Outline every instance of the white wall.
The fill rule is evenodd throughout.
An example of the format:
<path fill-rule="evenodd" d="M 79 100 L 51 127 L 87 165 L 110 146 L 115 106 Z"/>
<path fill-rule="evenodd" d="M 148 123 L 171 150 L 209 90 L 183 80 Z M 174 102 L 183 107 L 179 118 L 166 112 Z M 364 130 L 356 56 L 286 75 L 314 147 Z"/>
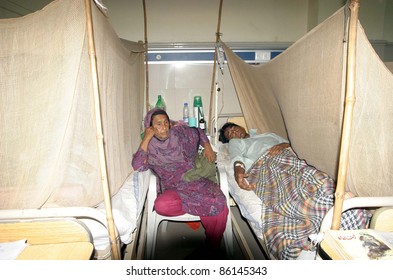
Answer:
<path fill-rule="evenodd" d="M 222 39 L 227 42 L 294 42 L 345 4 L 347 0 L 223 0 L 221 24 Z M 169 43 L 178 42 L 214 42 L 217 28 L 219 0 L 146 0 L 148 41 L 152 43 L 163 42 Z M 143 0 L 102 0 L 109 9 L 109 19 L 117 31 L 120 37 L 133 41 L 144 40 Z M 361 0 L 359 17 L 368 36 L 372 40 L 382 40 L 393 41 L 393 0 Z"/>
<path fill-rule="evenodd" d="M 384 22 L 384 26 L 383 31 L 384 29 L 383 38 L 384 39 L 392 44 L 393 44 L 393 1 L 388 1 L 386 2 L 385 11 Z M 393 61 L 393 58 L 392 60 L 389 61 Z"/>
<path fill-rule="evenodd" d="M 228 42 L 252 42 L 256 40 L 266 42 L 287 42 L 294 41 L 307 32 L 307 16 L 308 0 L 241 0 L 224 0 L 221 19 L 221 27 L 222 39 Z M 152 43 L 163 42 L 210 42 L 215 41 L 215 35 L 217 28 L 219 4 L 219 0 L 146 0 L 148 42 Z M 143 29 L 144 25 L 142 0 L 103 0 L 109 9 L 109 18 L 121 37 L 133 41 L 144 40 Z"/>
<path fill-rule="evenodd" d="M 158 95 L 162 95 L 166 103 L 168 115 L 174 120 L 178 120 L 182 119 L 182 111 L 184 102 L 188 102 L 190 109 L 190 115 L 192 115 L 192 109 L 194 96 L 202 96 L 203 107 L 206 119 L 209 119 L 209 114 L 212 76 L 213 72 L 213 63 L 172 63 L 170 64 L 161 64 L 149 65 L 150 88 L 149 92 L 150 100 L 150 104 L 154 106 L 157 100 Z M 218 75 L 219 84 L 220 90 L 218 104 L 222 114 L 233 113 L 241 113 L 241 111 L 237 97 L 230 75 L 229 70 L 225 67 L 223 75 Z M 219 123 L 224 122 L 220 119 Z"/>

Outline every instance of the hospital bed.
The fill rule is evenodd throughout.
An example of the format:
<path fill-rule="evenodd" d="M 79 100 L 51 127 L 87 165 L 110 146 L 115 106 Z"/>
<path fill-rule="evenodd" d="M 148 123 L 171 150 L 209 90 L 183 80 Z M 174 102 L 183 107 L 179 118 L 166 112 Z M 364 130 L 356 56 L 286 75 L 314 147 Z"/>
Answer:
<path fill-rule="evenodd" d="M 242 216 L 247 222 L 266 255 L 271 256 L 266 244 L 266 240 L 264 237 L 264 230 L 263 226 L 264 222 L 263 210 L 266 206 L 254 191 L 247 191 L 240 188 L 235 180 L 230 167 L 230 161 L 227 144 L 218 143 L 216 146 L 217 152 L 217 163 L 221 184 L 226 184 L 231 196 L 239 210 Z M 371 215 L 378 212 L 381 207 L 393 206 L 393 197 L 355 197 L 344 200 L 344 206 L 341 213 L 347 212 L 342 217 L 343 225 L 345 229 L 367 227 L 376 223 L 376 217 Z M 323 239 L 323 233 L 332 226 L 333 206 L 326 213 L 321 222 L 319 231 L 309 236 L 309 241 L 315 245 L 309 250 L 303 250 L 296 259 L 306 259 L 311 260 L 320 258 L 318 250 L 318 245 Z M 241 245 L 245 250 L 249 258 L 253 259 L 252 250 L 248 246 L 247 241 L 242 236 L 241 230 L 235 233 L 241 237 L 237 239 L 242 243 Z M 238 229 L 236 221 L 232 221 L 234 230 Z M 356 218 L 362 214 L 362 218 Z"/>
<path fill-rule="evenodd" d="M 277 255 L 276 248 L 285 251 L 282 256 L 291 258 L 294 250 L 285 248 L 293 245 L 276 245 L 278 241 L 271 241 L 270 252 L 266 243 L 267 241 L 264 236 L 268 230 L 263 228 L 265 226 L 280 227 L 284 220 L 284 216 L 288 219 L 293 219 L 296 214 L 290 210 L 293 207 L 304 207 L 302 202 L 297 202 L 296 206 L 291 206 L 286 210 L 277 209 L 272 211 L 279 214 L 271 214 L 270 207 L 282 207 L 282 203 L 275 203 L 268 207 L 254 191 L 247 191 L 240 188 L 234 178 L 228 148 L 228 144 L 223 144 L 219 141 L 215 146 L 217 153 L 217 163 L 221 184 L 227 184 L 229 191 L 242 216 L 248 223 L 251 229 L 266 255 L 270 258 L 274 259 Z M 368 226 L 370 212 L 363 208 L 379 205 L 379 200 L 369 200 L 369 203 L 358 203 L 343 209 L 349 211 L 343 215 L 342 227 L 346 229 L 353 228 L 362 228 Z M 314 199 L 308 202 L 307 213 L 309 221 L 318 221 L 322 224 L 319 236 L 323 235 L 323 231 L 331 225 L 332 215 L 332 209 L 333 199 L 332 195 L 328 196 L 323 195 L 325 201 L 331 200 L 329 204 L 318 202 L 314 204 Z M 311 235 L 309 239 L 312 245 L 309 250 L 304 250 L 295 258 L 300 259 L 314 259 L 318 257 L 317 253 L 319 238 Z M 283 227 L 286 233 L 280 234 L 282 239 L 286 239 L 288 235 L 294 234 L 292 238 L 297 239 L 298 234 L 303 236 L 303 230 L 312 231 L 307 227 L 302 227 L 302 217 L 297 226 Z M 242 236 L 241 231 L 237 231 L 238 239 L 250 258 L 253 259 L 252 251 L 248 246 L 247 242 Z M 265 187 L 282 188 L 276 181 L 269 177 L 270 181 Z M 247 128 L 241 118 L 232 118 L 227 120 L 236 123 Z M 270 199 L 279 200 L 283 192 L 281 190 L 279 196 L 268 192 Z M 325 218 L 318 218 L 318 211 L 327 211 Z M 380 205 L 381 206 L 392 204 L 391 198 Z M 295 190 L 307 191 L 300 185 L 296 185 Z M 288 184 L 292 183 L 286 181 L 284 189 L 293 188 Z M 275 168 L 288 168 L 280 164 L 275 164 Z M 330 188 L 321 186 L 317 187 L 326 191 Z M 233 221 L 234 229 L 237 230 L 236 221 Z M 286 219 L 285 225 L 290 225 Z M 297 194 L 288 191 L 288 194 Z M 316 201 L 322 198 L 315 198 Z M 290 158 L 285 158 L 285 160 L 290 160 Z M 319 208 L 314 210 L 312 207 Z"/>
<path fill-rule="evenodd" d="M 138 251 L 144 249 L 138 247 L 138 243 L 139 233 L 143 225 L 143 213 L 150 177 L 147 172 L 132 172 L 118 192 L 112 198 L 112 206 L 113 216 L 117 234 L 117 240 L 122 248 L 126 247 L 124 259 L 133 259 L 140 258 L 142 253 Z M 77 219 L 78 222 L 83 224 L 90 235 L 94 246 L 94 250 L 93 259 L 104 260 L 111 259 L 111 247 L 108 233 L 104 202 L 94 207 L 66 207 L 52 208 L 30 209 L 14 209 L 0 210 L 0 223 L 5 223 L 29 221 L 41 221 L 60 220 Z"/>

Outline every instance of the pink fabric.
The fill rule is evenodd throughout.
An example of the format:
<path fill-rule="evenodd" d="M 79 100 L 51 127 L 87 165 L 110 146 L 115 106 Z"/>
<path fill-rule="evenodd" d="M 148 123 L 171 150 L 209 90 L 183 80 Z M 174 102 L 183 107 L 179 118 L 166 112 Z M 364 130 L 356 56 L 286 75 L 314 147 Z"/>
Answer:
<path fill-rule="evenodd" d="M 161 215 L 170 217 L 173 216 L 177 216 L 185 214 L 185 213 L 182 209 L 182 202 L 179 196 L 176 191 L 172 190 L 167 190 L 162 194 L 157 197 L 154 203 L 154 207 L 156 212 Z"/>
<path fill-rule="evenodd" d="M 215 249 L 219 248 L 222 237 L 226 227 L 227 218 L 229 211 L 228 207 L 224 207 L 226 208 L 217 215 L 213 216 L 200 216 L 201 222 L 204 228 L 205 228 L 206 240 L 207 245 Z M 166 216 L 178 216 L 186 213 L 182 210 L 182 202 L 179 196 L 176 191 L 172 190 L 168 190 L 161 194 L 157 197 L 154 204 L 156 212 L 161 215 Z"/>
<path fill-rule="evenodd" d="M 205 229 L 206 239 L 207 245 L 212 247 L 214 249 L 218 249 L 226 227 L 227 218 L 229 211 L 228 207 L 225 207 L 223 211 L 217 215 L 215 216 L 201 216 L 201 222 Z"/>

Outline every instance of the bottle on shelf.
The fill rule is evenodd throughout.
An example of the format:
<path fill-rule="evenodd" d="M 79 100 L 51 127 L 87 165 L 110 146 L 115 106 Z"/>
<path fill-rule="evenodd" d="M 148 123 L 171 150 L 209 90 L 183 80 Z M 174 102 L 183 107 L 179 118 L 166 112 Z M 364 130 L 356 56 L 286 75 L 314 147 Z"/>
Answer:
<path fill-rule="evenodd" d="M 194 99 L 193 108 L 194 116 L 196 119 L 197 125 L 199 125 L 200 120 L 203 116 L 203 112 L 202 97 L 200 96 L 195 96 Z"/>
<path fill-rule="evenodd" d="M 189 120 L 189 126 L 192 127 L 199 127 L 199 123 L 198 125 L 195 117 L 190 117 Z"/>
<path fill-rule="evenodd" d="M 206 129 L 206 123 L 203 116 L 202 116 L 199 121 L 199 128 L 203 130 L 204 132 Z"/>
<path fill-rule="evenodd" d="M 203 112 L 202 97 L 200 96 L 194 96 L 194 117 L 196 118 L 196 122 L 198 127 L 201 128 L 201 124 L 203 126 L 202 130 L 206 130 L 206 122 L 204 119 Z M 201 119 L 203 119 L 202 123 L 201 120 Z"/>
<path fill-rule="evenodd" d="M 183 108 L 183 118 L 184 124 L 185 122 L 188 126 L 189 122 L 189 109 L 188 104 L 189 103 L 185 102 Z"/>
<path fill-rule="evenodd" d="M 161 95 L 158 95 L 158 99 L 156 103 L 155 108 L 159 108 L 165 111 L 166 111 L 166 105 L 164 100 Z"/>

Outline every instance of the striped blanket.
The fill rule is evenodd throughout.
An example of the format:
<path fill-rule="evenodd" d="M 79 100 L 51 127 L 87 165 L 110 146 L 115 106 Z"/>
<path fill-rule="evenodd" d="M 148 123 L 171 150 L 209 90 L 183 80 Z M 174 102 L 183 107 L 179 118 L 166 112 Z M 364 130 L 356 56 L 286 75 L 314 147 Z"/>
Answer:
<path fill-rule="evenodd" d="M 272 156 L 265 154 L 256 161 L 248 171 L 250 183 L 255 183 L 257 187 L 255 192 L 262 201 L 263 205 L 261 214 L 264 237 L 269 256 L 273 259 L 296 259 L 303 250 L 315 250 L 309 238 L 310 234 L 318 233 L 323 218 L 329 209 L 333 206 L 334 200 L 335 184 L 332 178 L 326 174 L 309 165 L 305 161 L 298 158 L 291 148 L 286 148 L 280 155 Z M 343 229 L 367 227 L 370 216 L 367 210 L 355 209 L 346 211 L 342 216 L 341 225 Z"/>

